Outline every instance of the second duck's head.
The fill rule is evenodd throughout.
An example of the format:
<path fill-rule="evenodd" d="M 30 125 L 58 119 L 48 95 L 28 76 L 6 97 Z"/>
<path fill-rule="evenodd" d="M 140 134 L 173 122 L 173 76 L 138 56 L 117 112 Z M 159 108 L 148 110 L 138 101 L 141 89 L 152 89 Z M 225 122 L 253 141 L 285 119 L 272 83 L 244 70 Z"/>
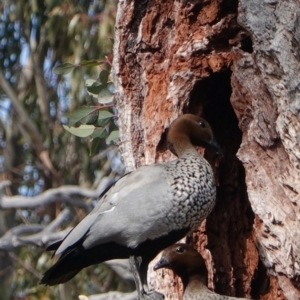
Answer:
<path fill-rule="evenodd" d="M 165 249 L 162 254 L 160 259 L 154 267 L 154 270 L 159 270 L 157 269 L 165 268 L 173 270 L 176 275 L 180 276 L 185 286 L 188 282 L 190 276 L 195 275 L 201 275 L 206 282 L 207 278 L 207 271 L 204 260 L 200 254 L 189 244 L 177 243 Z"/>
<path fill-rule="evenodd" d="M 175 120 L 170 126 L 167 137 L 170 149 L 175 155 L 180 156 L 187 150 L 191 147 L 191 144 L 195 146 L 200 146 L 214 150 L 216 153 L 221 154 L 221 149 L 214 137 L 211 127 L 206 120 L 198 116 L 190 114 L 184 114 Z"/>

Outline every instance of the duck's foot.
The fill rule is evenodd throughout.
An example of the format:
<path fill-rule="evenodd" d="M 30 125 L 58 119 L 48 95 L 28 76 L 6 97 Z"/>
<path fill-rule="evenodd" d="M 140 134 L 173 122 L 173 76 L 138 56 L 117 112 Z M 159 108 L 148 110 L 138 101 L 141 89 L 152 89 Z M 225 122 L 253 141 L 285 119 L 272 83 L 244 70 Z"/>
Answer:
<path fill-rule="evenodd" d="M 147 288 L 147 269 L 140 268 L 140 264 L 138 260 L 135 256 L 130 256 L 129 259 L 129 263 L 131 267 L 135 282 L 138 293 L 138 297 L 137 300 L 164 300 L 164 295 L 156 291 L 145 291 L 145 285 Z M 144 283 L 143 285 L 142 278 L 144 279 Z M 139 270 L 141 272 L 141 276 L 139 272 Z M 141 271 L 141 270 L 141 269 L 145 271 Z"/>
<path fill-rule="evenodd" d="M 164 300 L 165 298 L 163 294 L 156 291 L 153 291 L 147 292 L 144 291 L 140 293 L 139 298 L 138 300 Z"/>

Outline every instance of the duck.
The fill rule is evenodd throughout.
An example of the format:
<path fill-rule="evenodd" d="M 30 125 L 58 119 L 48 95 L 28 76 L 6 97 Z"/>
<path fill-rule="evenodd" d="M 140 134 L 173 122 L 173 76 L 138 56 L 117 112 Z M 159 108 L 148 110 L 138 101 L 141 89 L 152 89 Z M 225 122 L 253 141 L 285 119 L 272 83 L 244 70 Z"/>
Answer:
<path fill-rule="evenodd" d="M 175 274 L 181 278 L 184 291 L 182 300 L 221 300 L 248 299 L 246 298 L 238 298 L 215 293 L 208 289 L 207 284 L 208 274 L 204 260 L 200 254 L 190 244 L 178 243 L 170 246 L 163 251 L 159 261 L 154 265 L 154 271 L 163 268 L 171 269 Z"/>
<path fill-rule="evenodd" d="M 180 240 L 188 233 L 197 229 L 200 224 L 211 212 L 216 202 L 216 186 L 212 168 L 206 159 L 199 154 L 195 146 L 199 146 L 212 149 L 216 154 L 221 154 L 221 149 L 214 137 L 211 127 L 207 121 L 201 117 L 190 114 L 183 114 L 170 124 L 167 135 L 167 144 L 171 152 L 176 155 L 177 159 L 171 161 L 142 166 L 122 177 L 102 194 L 99 201 L 92 211 L 62 240 L 56 242 L 48 247 L 47 250 L 54 250 L 53 256 L 60 256 L 55 264 L 45 272 L 39 283 L 50 286 L 67 282 L 85 267 L 113 259 L 122 259 L 128 258 L 134 277 L 139 299 L 164 299 L 163 295 L 155 291 L 149 291 L 147 283 L 147 271 L 149 262 L 164 249 Z"/>

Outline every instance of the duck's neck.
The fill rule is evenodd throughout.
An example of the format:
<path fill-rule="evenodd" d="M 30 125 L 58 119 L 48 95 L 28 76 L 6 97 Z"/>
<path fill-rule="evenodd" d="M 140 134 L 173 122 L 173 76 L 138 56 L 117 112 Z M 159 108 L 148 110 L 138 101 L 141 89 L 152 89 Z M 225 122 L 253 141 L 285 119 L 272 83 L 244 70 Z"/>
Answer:
<path fill-rule="evenodd" d="M 197 274 L 193 274 L 195 275 L 191 275 L 189 278 L 189 282 L 191 283 L 192 282 L 196 282 L 200 285 L 205 285 L 206 287 L 207 283 L 207 280 L 205 276 Z"/>
<path fill-rule="evenodd" d="M 184 288 L 184 291 L 188 286 L 190 287 L 191 285 L 194 286 L 202 287 L 207 286 L 207 282 L 206 277 L 198 274 L 194 274 L 194 275 L 187 276 L 185 277 L 181 277 Z"/>
<path fill-rule="evenodd" d="M 203 291 L 208 289 L 205 276 L 202 276 L 198 274 L 194 274 L 196 275 L 191 275 L 188 280 L 188 282 L 184 283 L 183 284 L 184 289 L 184 293 L 188 293 L 192 292 L 194 295 L 196 290 L 197 291 L 201 290 Z"/>
<path fill-rule="evenodd" d="M 172 152 L 177 156 L 180 158 L 186 155 L 190 154 L 199 155 L 199 154 L 196 149 L 191 142 L 188 136 L 184 135 L 177 135 L 176 140 L 177 141 L 171 142 L 173 141 L 169 141 L 169 147 Z"/>

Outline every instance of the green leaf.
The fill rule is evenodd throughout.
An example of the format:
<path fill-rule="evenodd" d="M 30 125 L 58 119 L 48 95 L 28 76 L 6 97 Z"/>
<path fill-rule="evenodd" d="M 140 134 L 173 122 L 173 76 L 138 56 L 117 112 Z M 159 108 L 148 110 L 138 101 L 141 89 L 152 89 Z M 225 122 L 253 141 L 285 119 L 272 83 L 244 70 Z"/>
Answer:
<path fill-rule="evenodd" d="M 93 124 L 97 121 L 99 112 L 99 110 L 96 110 L 92 112 L 83 119 L 81 121 L 82 124 Z"/>
<path fill-rule="evenodd" d="M 81 66 L 87 66 L 91 67 L 93 66 L 97 66 L 102 63 L 103 63 L 103 62 L 96 60 L 86 60 L 82 61 L 78 64 Z"/>
<path fill-rule="evenodd" d="M 95 126 L 93 125 L 87 125 L 83 124 L 78 127 L 71 127 L 64 125 L 63 124 L 64 129 L 73 134 L 76 136 L 81 137 L 87 137 L 91 135 L 94 131 L 95 130 Z"/>
<path fill-rule="evenodd" d="M 105 126 L 114 115 L 110 112 L 106 110 L 100 110 L 99 112 L 97 124 L 100 126 Z"/>
<path fill-rule="evenodd" d="M 71 126 L 72 126 L 78 122 L 85 123 L 87 124 L 92 123 L 96 121 L 98 117 L 98 112 L 99 108 L 84 106 L 76 110 L 72 114 L 69 119 L 68 125 Z"/>
<path fill-rule="evenodd" d="M 111 118 L 115 115 L 113 114 L 109 111 L 105 110 L 101 110 L 99 111 L 98 120 L 99 120 Z"/>
<path fill-rule="evenodd" d="M 97 98 L 97 96 L 102 89 L 106 87 L 106 86 L 95 80 L 91 79 L 87 79 L 85 83 L 86 85 L 87 92 L 91 95 L 95 97 L 96 96 Z"/>
<path fill-rule="evenodd" d="M 96 154 L 97 149 L 98 150 L 101 143 L 101 139 L 98 138 L 94 138 L 92 141 L 91 147 L 90 150 L 90 154 L 91 156 Z"/>
<path fill-rule="evenodd" d="M 64 63 L 60 65 L 55 67 L 53 70 L 54 73 L 60 75 L 62 75 L 70 73 L 76 66 L 70 63 Z"/>
<path fill-rule="evenodd" d="M 97 110 L 99 109 L 95 110 L 89 114 L 83 119 L 82 118 L 81 124 L 94 124 L 98 119 L 99 110 Z"/>
<path fill-rule="evenodd" d="M 103 84 L 106 84 L 108 80 L 109 74 L 110 73 L 106 70 L 102 70 L 99 75 L 100 82 Z"/>
<path fill-rule="evenodd" d="M 107 87 L 103 89 L 99 92 L 98 97 L 98 101 L 99 103 L 104 104 L 112 103 L 114 99 L 114 95 L 109 91 Z"/>
<path fill-rule="evenodd" d="M 114 130 L 113 132 L 112 130 L 106 139 L 106 143 L 109 144 L 113 141 L 115 141 L 119 136 L 119 130 Z"/>
<path fill-rule="evenodd" d="M 96 128 L 92 135 L 90 136 L 93 138 L 105 138 L 108 134 L 106 127 L 102 127 L 100 128 Z"/>

